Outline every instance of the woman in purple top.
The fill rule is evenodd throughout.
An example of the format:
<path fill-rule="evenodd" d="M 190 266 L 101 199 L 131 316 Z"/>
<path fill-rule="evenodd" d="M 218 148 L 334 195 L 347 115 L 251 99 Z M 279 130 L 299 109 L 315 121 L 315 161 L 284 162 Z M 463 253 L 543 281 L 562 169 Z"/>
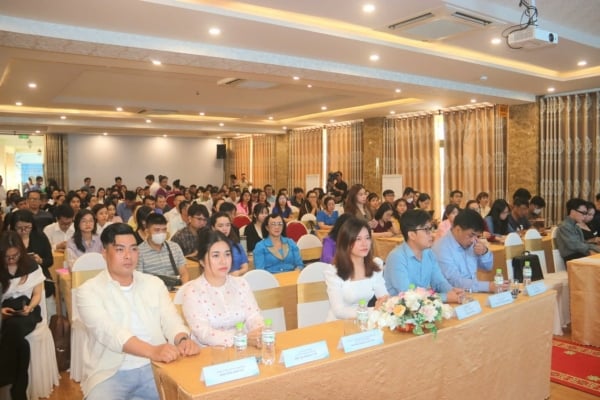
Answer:
<path fill-rule="evenodd" d="M 327 263 L 331 263 L 335 255 L 336 249 L 336 242 L 338 233 L 341 227 L 347 219 L 351 217 L 351 214 L 342 214 L 337 220 L 332 229 L 329 233 L 323 240 L 323 248 L 321 257 L 320 261 Z"/>

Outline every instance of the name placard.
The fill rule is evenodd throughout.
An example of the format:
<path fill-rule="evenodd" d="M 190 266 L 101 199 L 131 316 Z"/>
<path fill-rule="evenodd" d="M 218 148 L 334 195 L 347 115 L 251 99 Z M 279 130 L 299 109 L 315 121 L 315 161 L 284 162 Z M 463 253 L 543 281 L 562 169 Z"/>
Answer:
<path fill-rule="evenodd" d="M 207 387 L 248 377 L 260 375 L 256 357 L 248 357 L 243 359 L 223 363 L 210 366 L 204 367 L 202 371 L 201 378 L 205 383 Z"/>
<path fill-rule="evenodd" d="M 340 347 L 347 353 L 383 344 L 383 332 L 378 329 L 375 329 L 367 331 L 342 337 L 340 341 Z"/>
<path fill-rule="evenodd" d="M 478 314 L 482 312 L 481 304 L 477 301 L 472 301 L 454 308 L 457 318 L 457 319 L 461 320 Z"/>
<path fill-rule="evenodd" d="M 488 304 L 491 308 L 495 308 L 506 305 L 507 304 L 513 303 L 513 300 L 514 301 L 512 297 L 511 292 L 507 291 L 496 294 L 488 296 Z"/>
<path fill-rule="evenodd" d="M 283 362 L 286 368 L 288 368 L 314 361 L 324 359 L 329 357 L 329 353 L 326 341 L 323 340 L 318 342 L 283 350 L 281 353 L 280 362 Z"/>
<path fill-rule="evenodd" d="M 543 281 L 537 281 L 532 283 L 525 287 L 525 291 L 528 296 L 535 296 L 539 294 L 544 293 L 547 289 Z"/>

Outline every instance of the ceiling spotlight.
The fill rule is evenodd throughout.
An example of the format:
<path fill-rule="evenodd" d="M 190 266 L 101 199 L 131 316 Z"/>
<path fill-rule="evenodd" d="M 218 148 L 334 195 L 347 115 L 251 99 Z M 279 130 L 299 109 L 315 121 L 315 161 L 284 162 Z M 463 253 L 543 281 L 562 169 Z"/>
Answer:
<path fill-rule="evenodd" d="M 498 38 L 493 38 L 491 41 L 491 42 L 493 45 L 497 45 L 501 43 L 502 41 L 502 39 Z"/>
<path fill-rule="evenodd" d="M 287 126 L 283 126 L 282 128 L 283 130 L 287 130 Z"/>
<path fill-rule="evenodd" d="M 208 31 L 211 36 L 217 36 L 221 34 L 221 30 L 217 27 L 213 27 L 208 30 L 210 31 Z"/>
<path fill-rule="evenodd" d="M 375 11 L 375 6 L 372 4 L 364 4 L 362 8 L 363 12 L 367 13 L 371 13 Z"/>
<path fill-rule="evenodd" d="M 218 139 L 221 139 L 221 137 L 219 136 L 215 137 Z"/>
<path fill-rule="evenodd" d="M 473 99 L 470 99 L 471 104 L 472 103 L 476 103 L 477 100 L 475 98 L 471 98 Z"/>
<path fill-rule="evenodd" d="M 156 66 L 158 66 L 162 65 L 162 62 L 159 60 L 152 60 L 152 64 Z"/>
<path fill-rule="evenodd" d="M 200 116 L 204 116 L 206 114 L 204 112 L 200 112 L 199 114 Z"/>
<path fill-rule="evenodd" d="M 240 133 L 236 133 L 236 136 L 240 136 Z"/>
<path fill-rule="evenodd" d="M 167 134 L 165 134 L 161 135 L 165 138 L 167 137 Z"/>
<path fill-rule="evenodd" d="M 555 91 L 555 88 L 554 87 L 550 87 L 546 90 L 551 93 Z"/>
<path fill-rule="evenodd" d="M 369 59 L 372 61 L 378 61 L 380 58 L 378 54 L 373 54 L 371 55 L 370 55 Z"/>
<path fill-rule="evenodd" d="M 146 119 L 145 122 L 149 124 L 150 123 L 153 121 L 150 119 Z"/>
<path fill-rule="evenodd" d="M 268 118 L 269 120 L 273 120 L 273 116 L 269 116 Z"/>
<path fill-rule="evenodd" d="M 20 101 L 18 101 L 14 104 L 17 106 L 21 106 L 24 104 Z"/>
<path fill-rule="evenodd" d="M 225 125 L 225 124 L 221 122 L 220 124 L 219 122 L 219 126 L 222 127 Z"/>
<path fill-rule="evenodd" d="M 121 107 L 116 107 L 116 111 L 121 112 L 123 111 L 123 108 Z"/>
<path fill-rule="evenodd" d="M 38 134 L 42 132 L 40 130 L 36 130 L 35 133 Z"/>
<path fill-rule="evenodd" d="M 33 89 L 37 88 L 37 84 L 34 82 L 30 82 L 29 84 L 28 82 L 28 87 L 32 89 Z"/>
<path fill-rule="evenodd" d="M 103 136 L 107 136 L 109 134 L 107 132 L 103 132 Z"/>
<path fill-rule="evenodd" d="M 300 80 L 300 77 L 298 76 L 293 76 L 293 80 L 297 80 L 295 81 Z"/>
<path fill-rule="evenodd" d="M 587 61 L 586 60 L 582 60 L 578 62 L 577 65 L 581 67 L 585 66 L 587 65 Z"/>
<path fill-rule="evenodd" d="M 308 84 L 307 87 L 308 88 L 312 88 L 312 84 Z"/>
<path fill-rule="evenodd" d="M 323 111 L 327 110 L 327 106 L 321 106 L 321 110 Z"/>
<path fill-rule="evenodd" d="M 334 123 L 335 121 L 335 119 L 330 119 L 329 121 L 330 123 Z"/>
<path fill-rule="evenodd" d="M 390 110 L 390 114 L 393 115 L 396 113 L 393 109 L 391 112 Z"/>
<path fill-rule="evenodd" d="M 67 117 L 63 115 L 64 116 L 60 116 L 61 121 L 62 120 L 66 120 L 67 118 Z"/>

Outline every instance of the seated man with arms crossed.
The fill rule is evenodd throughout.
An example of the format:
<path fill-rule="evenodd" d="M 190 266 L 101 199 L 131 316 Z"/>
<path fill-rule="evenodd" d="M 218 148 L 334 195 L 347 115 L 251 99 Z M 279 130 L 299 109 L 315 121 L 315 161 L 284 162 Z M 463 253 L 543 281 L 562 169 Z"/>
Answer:
<path fill-rule="evenodd" d="M 424 210 L 408 210 L 401 216 L 400 225 L 405 241 L 402 245 L 398 246 L 388 255 L 384 272 L 384 277 L 389 294 L 393 296 L 408 290 L 412 283 L 417 287 L 430 288 L 439 293 L 443 301 L 457 303 L 464 290 L 457 288 L 453 288 L 443 275 L 431 249 L 433 242 L 431 219 L 430 214 Z"/>
<path fill-rule="evenodd" d="M 465 289 L 470 289 L 474 292 L 496 292 L 495 282 L 477 281 L 477 268 L 489 271 L 493 268 L 493 256 L 484 242 L 478 239 L 483 231 L 483 219 L 477 210 L 464 209 L 456 216 L 452 227 L 448 234 L 436 241 L 432 248 L 444 276 L 453 286 Z"/>
<path fill-rule="evenodd" d="M 132 228 L 125 224 L 118 223 L 108 226 L 102 233 L 103 254 L 108 268 L 82 285 L 77 291 L 77 304 L 80 316 L 88 332 L 88 343 L 82 387 L 86 400 L 121 399 L 159 399 L 149 361 L 171 362 L 182 356 L 189 356 L 199 353 L 200 349 L 189 337 L 189 330 L 183 323 L 163 284 L 158 278 L 136 271 L 138 249 Z"/>

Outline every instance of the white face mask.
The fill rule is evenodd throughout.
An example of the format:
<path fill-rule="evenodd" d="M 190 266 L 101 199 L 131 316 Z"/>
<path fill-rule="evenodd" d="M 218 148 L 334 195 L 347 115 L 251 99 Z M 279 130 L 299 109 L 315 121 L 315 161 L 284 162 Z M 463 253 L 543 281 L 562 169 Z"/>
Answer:
<path fill-rule="evenodd" d="M 533 212 L 536 216 L 537 215 L 541 214 L 542 210 L 543 209 L 534 209 Z"/>
<path fill-rule="evenodd" d="M 409 198 L 405 200 L 407 201 L 406 202 L 410 204 L 413 203 L 413 198 Z"/>
<path fill-rule="evenodd" d="M 151 236 L 152 242 L 158 245 L 162 245 L 165 242 L 166 238 L 166 233 L 153 233 Z"/>

